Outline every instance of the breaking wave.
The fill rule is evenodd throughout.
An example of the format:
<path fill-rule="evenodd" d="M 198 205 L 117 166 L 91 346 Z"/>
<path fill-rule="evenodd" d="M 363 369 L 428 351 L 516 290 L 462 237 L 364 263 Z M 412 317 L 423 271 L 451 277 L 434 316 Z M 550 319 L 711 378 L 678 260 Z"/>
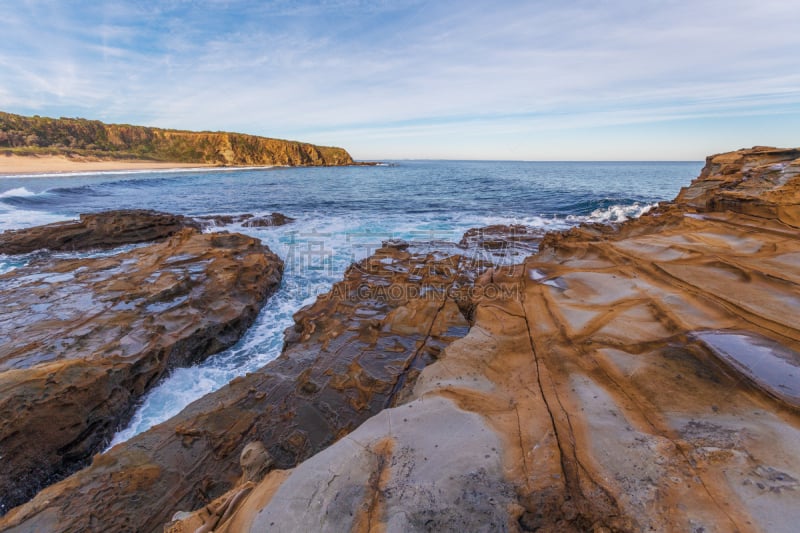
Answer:
<path fill-rule="evenodd" d="M 608 166 L 579 163 L 447 162 L 399 162 L 384 166 L 321 168 L 228 169 L 125 171 L 72 175 L 3 178 L 0 185 L 9 188 L 0 194 L 0 230 L 22 228 L 76 217 L 81 213 L 111 209 L 142 208 L 194 215 L 251 213 L 257 216 L 277 211 L 296 218 L 295 222 L 282 227 L 248 228 L 237 224 L 210 228 L 206 231 L 239 231 L 259 238 L 286 261 L 285 275 L 279 291 L 269 299 L 259 317 L 238 344 L 192 367 L 177 369 L 143 398 L 130 423 L 115 436 L 113 443 L 121 442 L 171 417 L 193 401 L 221 387 L 235 377 L 259 369 L 281 353 L 284 330 L 293 324 L 292 315 L 341 278 L 348 265 L 371 254 L 385 239 L 398 238 L 410 241 L 459 241 L 466 230 L 491 225 L 521 224 L 542 232 L 567 229 L 583 222 L 616 223 L 643 215 L 659 200 L 670 199 L 699 172 L 701 163 L 666 165 L 635 164 Z M 0 273 L 24 266 L 26 259 L 0 255 Z M 312 248 L 319 251 L 312 257 L 304 252 Z"/>

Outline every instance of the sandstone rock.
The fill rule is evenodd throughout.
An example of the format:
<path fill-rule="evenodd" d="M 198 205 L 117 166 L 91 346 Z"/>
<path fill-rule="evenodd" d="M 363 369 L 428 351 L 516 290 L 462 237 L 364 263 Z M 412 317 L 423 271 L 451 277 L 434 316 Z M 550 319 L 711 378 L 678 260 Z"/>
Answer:
<path fill-rule="evenodd" d="M 614 228 L 582 227 L 555 238 L 521 265 L 486 272 L 474 289 L 474 322 L 467 336 L 446 346 L 436 362 L 423 369 L 406 403 L 383 411 L 321 453 L 274 478 L 268 476 L 217 529 L 217 533 L 251 531 L 467 531 L 795 531 L 799 520 L 800 458 L 796 452 L 800 431 L 800 311 L 800 232 L 784 219 L 727 210 L 725 203 L 709 203 L 700 217 L 686 204 L 663 206 L 652 214 Z M 781 206 L 798 205 L 798 177 L 766 188 Z M 707 181 L 737 174 L 735 165 L 720 176 L 711 171 L 691 186 L 705 188 Z M 764 148 L 735 156 L 734 160 L 759 165 Z M 735 185 L 723 195 L 737 194 Z"/>
<path fill-rule="evenodd" d="M 259 482 L 264 476 L 272 465 L 273 461 L 269 453 L 261 441 L 254 441 L 247 444 L 242 451 L 240 458 L 240 465 L 243 471 L 241 483 L 252 482 Z"/>
<path fill-rule="evenodd" d="M 178 508 L 189 509 L 196 500 L 185 493 L 200 490 L 207 506 L 168 527 L 175 533 L 213 525 L 215 532 L 272 531 L 752 531 L 794 532 L 799 519 L 800 459 L 796 451 L 800 435 L 800 312 L 800 234 L 789 214 L 800 202 L 800 179 L 790 171 L 779 178 L 738 179 L 750 170 L 794 161 L 791 151 L 761 148 L 712 158 L 702 176 L 677 198 L 639 219 L 615 226 L 589 225 L 543 239 L 541 250 L 518 265 L 484 271 L 472 287 L 458 279 L 458 269 L 471 263 L 451 257 L 428 262 L 414 258 L 414 247 L 388 246 L 298 317 L 283 355 L 271 366 L 193 404 L 178 417 L 95 459 L 93 466 L 50 488 L 0 521 L 8 531 L 65 530 L 88 528 L 156 530 Z M 229 458 L 251 440 L 263 441 L 278 466 L 245 493 L 233 487 L 240 472 Z M 465 337 L 440 345 L 416 380 L 402 381 L 409 364 L 438 335 L 461 338 L 439 318 L 448 310 L 454 321 L 468 307 L 471 327 Z M 450 296 L 435 313 L 418 298 L 393 298 L 387 282 L 418 279 Z M 366 303 L 353 304 L 350 297 L 366 281 Z M 426 276 L 407 272 L 412 264 L 429 265 Z M 94 504 L 105 512 L 79 515 Z M 162 489 L 169 478 L 177 495 Z"/>
<path fill-rule="evenodd" d="M 51 531 L 116 530 L 160 531 L 177 510 L 198 509 L 209 504 L 201 524 L 224 515 L 237 491 L 240 473 L 237 460 L 248 441 L 263 442 L 276 468 L 287 469 L 332 444 L 371 417 L 407 394 L 420 370 L 438 357 L 444 347 L 467 332 L 469 325 L 459 309 L 456 298 L 468 298 L 467 288 L 485 265 L 468 263 L 464 257 L 423 254 L 386 248 L 346 271 L 345 279 L 295 316 L 296 326 L 287 330 L 283 354 L 259 371 L 234 380 L 230 384 L 188 406 L 179 415 L 94 458 L 91 466 L 44 490 L 29 503 L 11 511 L 0 522 L 8 531 L 43 530 Z M 264 479 L 275 481 L 271 473 Z"/>
<path fill-rule="evenodd" d="M 195 533 L 208 533 L 217 529 L 239 510 L 239 506 L 249 495 L 257 483 L 261 481 L 273 462 L 263 443 L 254 440 L 245 446 L 240 457 L 240 465 L 243 473 L 239 484 L 233 489 L 221 497 L 216 499 L 197 513 L 180 512 L 173 516 L 173 522 L 164 527 L 166 533 L 179 533 L 183 531 L 191 531 Z"/>
<path fill-rule="evenodd" d="M 800 149 L 781 149 L 765 147 L 756 147 L 752 149 L 710 156 L 700 176 L 688 187 L 683 189 L 676 199 L 676 204 L 695 208 L 699 211 L 729 211 L 777 220 L 795 228 L 800 228 L 800 208 L 797 199 L 800 194 Z"/>
<path fill-rule="evenodd" d="M 21 254 L 43 249 L 59 251 L 76 251 L 94 249 L 112 248 L 117 246 L 147 242 L 166 238 L 186 227 L 199 227 L 196 223 L 182 216 L 146 210 L 119 210 L 80 215 L 79 221 L 61 222 L 19 230 L 10 230 L 0 233 L 0 253 L 9 254 Z"/>
<path fill-rule="evenodd" d="M 201 234 L 187 227 L 163 242 L 102 258 L 49 260 L 44 258 L 0 277 L 0 325 L 0 426 L 0 511 L 25 501 L 45 485 L 81 467 L 129 417 L 136 401 L 172 367 L 192 364 L 235 343 L 256 316 L 267 295 L 277 289 L 284 264 L 256 239 L 236 234 Z M 117 217 L 83 217 L 88 228 L 103 228 Z M 101 242 L 95 234 L 83 242 Z M 110 236 L 116 242 L 126 231 Z M 167 216 L 154 215 L 160 221 Z"/>

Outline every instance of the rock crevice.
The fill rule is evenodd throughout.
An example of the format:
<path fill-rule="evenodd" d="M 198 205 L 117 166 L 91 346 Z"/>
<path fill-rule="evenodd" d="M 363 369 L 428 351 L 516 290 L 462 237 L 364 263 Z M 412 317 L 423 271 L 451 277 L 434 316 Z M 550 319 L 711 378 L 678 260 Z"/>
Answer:
<path fill-rule="evenodd" d="M 390 243 L 370 259 L 351 268 L 329 294 L 298 313 L 280 359 L 190 406 L 177 417 L 96 458 L 92 466 L 47 489 L 0 520 L 7 531 L 134 527 L 157 532 L 176 510 L 201 509 L 170 522 L 166 531 L 177 533 L 211 527 L 218 533 L 250 531 L 692 531 L 793 532 L 800 519 L 797 493 L 800 465 L 796 450 L 800 435 L 800 329 L 795 319 L 800 309 L 800 237 L 795 210 L 800 203 L 799 151 L 757 148 L 710 157 L 702 175 L 677 197 L 636 220 L 613 226 L 587 225 L 544 237 L 537 252 L 508 268 L 481 266 L 456 254 L 417 254 L 403 243 Z M 261 442 L 275 462 L 274 469 L 237 500 L 240 471 L 234 459 L 251 440 Z M 464 240 L 486 249 L 504 248 L 497 227 L 487 239 L 472 231 Z M 86 509 L 99 504 L 104 514 L 78 515 L 68 509 Z M 534 245 L 527 238 L 510 242 L 517 250 Z M 386 286 L 406 287 L 395 298 Z"/>
<path fill-rule="evenodd" d="M 190 365 L 234 344 L 256 316 L 267 296 L 278 288 L 284 263 L 257 240 L 241 235 L 201 234 L 182 218 L 159 213 L 126 211 L 83 216 L 80 222 L 47 226 L 40 231 L 19 232 L 14 236 L 29 235 L 38 250 L 41 235 L 52 235 L 44 243 L 65 243 L 64 234 L 82 236 L 71 240 L 73 246 L 97 248 L 160 236 L 165 241 L 102 257 L 52 258 L 42 256 L 23 267 L 0 276 L 0 301 L 3 311 L 0 339 L 0 453 L 4 465 L 0 475 L 0 510 L 24 502 L 44 486 L 84 465 L 131 415 L 136 402 L 173 367 Z"/>
<path fill-rule="evenodd" d="M 800 239 L 790 214 L 800 203 L 797 151 L 760 148 L 711 157 L 703 174 L 675 200 L 638 219 L 615 227 L 590 225 L 545 237 L 540 251 L 516 267 L 489 271 L 477 283 L 470 305 L 471 328 L 466 336 L 448 345 L 434 363 L 422 370 L 412 393 L 338 442 L 272 482 L 270 495 L 253 508 L 246 503 L 218 531 L 258 531 L 268 526 L 293 532 L 321 523 L 323 530 L 356 531 L 360 524 L 346 516 L 342 494 L 362 490 L 380 498 L 379 513 L 371 513 L 371 530 L 404 531 L 442 530 L 543 531 L 794 531 L 798 519 L 796 484 L 800 471 L 795 447 L 800 434 L 800 413 L 792 389 L 800 385 L 800 331 L 797 327 Z M 384 485 L 373 486 L 377 466 L 367 461 L 385 438 L 393 442 L 393 466 Z M 474 474 L 479 485 L 469 485 L 497 512 L 487 513 L 444 480 Z M 347 482 L 322 483 L 323 464 L 347 474 Z M 427 489 L 432 470 L 442 489 L 421 501 L 407 496 Z M 426 454 L 417 464 L 402 460 L 403 443 Z M 480 283 L 511 284 L 521 290 L 481 292 Z M 175 532 L 191 531 L 193 516 L 169 526 Z M 458 420 L 463 433 L 453 442 L 450 420 Z M 293 498 L 313 493 L 300 510 Z M 458 518 L 441 511 L 446 506 L 459 509 Z"/>
<path fill-rule="evenodd" d="M 201 508 L 236 487 L 239 454 L 247 442 L 258 441 L 266 447 L 277 469 L 291 468 L 337 441 L 409 391 L 422 368 L 436 359 L 444 347 L 467 332 L 469 325 L 450 294 L 465 286 L 486 266 L 461 256 L 383 248 L 370 258 L 352 266 L 332 289 L 295 315 L 295 325 L 286 332 L 283 354 L 259 371 L 237 378 L 225 387 L 191 404 L 179 415 L 98 456 L 89 467 L 42 491 L 33 501 L 10 512 L 0 524 L 13 528 L 36 527 L 53 531 L 80 530 L 97 523 L 107 530 L 123 529 L 134 522 L 140 531 L 159 531 L 176 511 Z M 103 513 L 74 514 L 61 511 L 66 508 L 103 508 Z M 125 492 L 107 490 L 120 482 L 131 488 Z"/>

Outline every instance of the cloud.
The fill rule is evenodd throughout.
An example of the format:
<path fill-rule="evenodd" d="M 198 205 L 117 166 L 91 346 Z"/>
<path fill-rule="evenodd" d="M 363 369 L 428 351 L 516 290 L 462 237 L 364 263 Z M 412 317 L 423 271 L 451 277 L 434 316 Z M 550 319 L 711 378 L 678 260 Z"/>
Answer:
<path fill-rule="evenodd" d="M 800 13 L 786 2 L 699 1 L 589 2 L 371 2 L 352 0 L 317 2 L 172 1 L 168 2 L 115 2 L 92 5 L 70 2 L 27 2 L 0 22 L 0 33 L 8 37 L 0 47 L 0 63 L 6 73 L 0 83 L 0 108 L 20 112 L 63 115 L 74 113 L 109 120 L 197 129 L 223 129 L 333 143 L 343 138 L 353 152 L 381 158 L 381 151 L 397 154 L 396 141 L 420 136 L 441 143 L 441 154 L 459 154 L 459 144 L 482 134 L 488 157 L 503 147 L 512 133 L 534 139 L 536 132 L 574 130 L 576 139 L 596 128 L 731 117 L 768 116 L 777 122 L 791 120 L 800 106 L 800 32 Z M 407 149 L 437 153 L 429 144 L 407 142 Z"/>

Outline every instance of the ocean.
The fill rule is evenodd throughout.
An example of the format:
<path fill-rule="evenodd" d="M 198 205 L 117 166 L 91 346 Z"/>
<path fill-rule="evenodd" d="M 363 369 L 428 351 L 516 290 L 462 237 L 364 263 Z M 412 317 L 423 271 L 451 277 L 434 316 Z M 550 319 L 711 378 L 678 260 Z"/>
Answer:
<path fill-rule="evenodd" d="M 142 208 L 192 215 L 280 212 L 297 220 L 282 227 L 248 228 L 233 224 L 208 231 L 239 231 L 259 238 L 286 261 L 286 270 L 280 290 L 268 301 L 258 319 L 237 345 L 193 367 L 177 369 L 144 398 L 129 425 L 118 432 L 112 444 L 121 442 L 172 416 L 194 400 L 217 389 L 235 377 L 257 369 L 279 355 L 283 342 L 283 330 L 292 325 L 292 315 L 337 281 L 351 263 L 371 254 L 384 239 L 399 238 L 415 241 L 458 241 L 466 229 L 495 224 L 525 224 L 545 231 L 566 229 L 582 222 L 619 222 L 640 215 L 657 202 L 671 199 L 699 173 L 703 162 L 516 162 L 466 161 L 396 161 L 377 166 L 183 170 L 175 171 L 123 171 L 83 174 L 0 177 L 0 231 L 74 218 L 81 213 L 113 209 Z M 0 273 L 11 271 L 29 262 L 35 255 L 10 257 L 0 254 Z M 63 256 L 96 254 L 58 254 Z"/>

